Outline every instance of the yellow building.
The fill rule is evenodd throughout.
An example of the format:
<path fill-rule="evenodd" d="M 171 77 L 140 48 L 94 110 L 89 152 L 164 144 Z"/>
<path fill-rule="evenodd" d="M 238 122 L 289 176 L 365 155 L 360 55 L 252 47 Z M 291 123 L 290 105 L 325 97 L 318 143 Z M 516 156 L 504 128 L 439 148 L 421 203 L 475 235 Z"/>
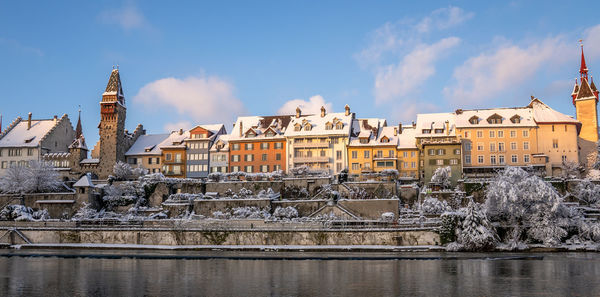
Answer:
<path fill-rule="evenodd" d="M 559 175 L 562 171 L 563 163 L 570 162 L 578 162 L 577 137 L 579 123 L 571 117 L 563 114 L 552 109 L 535 97 L 527 107 L 468 110 L 456 110 L 456 117 L 457 137 L 462 141 L 463 159 L 463 171 L 466 177 L 480 177 L 492 175 L 498 168 L 508 166 L 533 166 L 542 175 Z"/>
<path fill-rule="evenodd" d="M 397 143 L 397 139 L 382 138 L 386 143 L 380 143 L 379 133 L 387 125 L 384 119 L 371 118 L 373 119 L 357 119 L 353 120 L 351 137 L 347 147 L 348 161 L 348 170 L 350 175 L 358 176 L 362 174 L 375 172 L 374 159 L 377 158 L 379 166 L 378 171 L 385 169 L 395 169 L 396 162 L 395 157 L 395 150 Z M 386 157 L 393 160 L 386 160 Z M 392 165 L 385 162 L 392 162 Z M 390 165 L 388 168 L 386 165 Z"/>
<path fill-rule="evenodd" d="M 401 124 L 398 128 L 398 132 L 397 159 L 397 168 L 399 172 L 399 176 L 402 178 L 411 178 L 418 179 L 419 165 L 419 152 L 417 148 L 415 135 L 416 131 L 416 126 L 403 127 Z"/>

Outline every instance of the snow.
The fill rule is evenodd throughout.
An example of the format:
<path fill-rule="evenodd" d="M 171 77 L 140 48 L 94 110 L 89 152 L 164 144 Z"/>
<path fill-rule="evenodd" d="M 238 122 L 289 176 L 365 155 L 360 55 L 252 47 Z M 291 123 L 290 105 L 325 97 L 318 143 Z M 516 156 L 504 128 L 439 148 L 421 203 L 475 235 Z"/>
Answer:
<path fill-rule="evenodd" d="M 87 173 L 78 180 L 73 186 L 74 187 L 94 187 L 94 185 L 92 181 L 92 178 L 90 173 Z"/>
<path fill-rule="evenodd" d="M 231 136 L 230 134 L 220 134 L 215 140 L 213 145 L 211 146 L 210 150 L 211 154 L 213 152 L 225 152 L 229 151 L 229 140 Z M 222 144 L 222 148 L 221 149 L 217 149 L 218 144 Z"/>
<path fill-rule="evenodd" d="M 60 180 L 60 175 L 49 162 L 30 161 L 29 167 L 12 167 L 7 170 L 4 176 L 0 177 L 0 192 L 7 193 L 45 193 L 54 192 L 65 186 Z"/>
<path fill-rule="evenodd" d="M 290 128 L 285 131 L 285 137 L 308 136 L 313 137 L 318 136 L 337 135 L 350 136 L 350 128 L 352 124 L 352 120 L 353 114 L 351 113 L 347 116 L 343 113 L 328 113 L 322 118 L 320 114 L 312 115 L 303 115 L 298 118 L 292 115 L 291 121 L 288 126 Z M 336 119 L 343 124 L 343 128 L 340 130 L 336 129 L 334 119 Z M 333 130 L 325 130 L 325 123 L 330 122 L 334 124 Z M 301 131 L 295 131 L 295 127 L 296 123 L 302 126 Z M 307 131 L 303 128 L 308 124 L 312 126 L 311 130 Z"/>
<path fill-rule="evenodd" d="M 111 177 L 116 180 L 137 179 L 147 174 L 148 170 L 142 167 L 132 168 L 129 164 L 124 162 L 118 161 L 113 167 L 113 172 L 114 176 Z"/>
<path fill-rule="evenodd" d="M 100 162 L 100 160 L 96 158 L 86 158 L 88 159 L 84 159 L 80 161 L 80 164 L 96 164 Z"/>
<path fill-rule="evenodd" d="M 42 210 L 34 211 L 30 208 L 22 205 L 8 205 L 1 210 L 0 211 L 0 220 L 19 221 L 39 221 L 48 219 L 49 217 L 47 210 Z"/>
<path fill-rule="evenodd" d="M 516 107 L 514 108 L 501 108 L 487 109 L 463 110 L 462 113 L 456 115 L 456 124 L 457 128 L 471 128 L 475 127 L 479 128 L 488 127 L 535 127 L 536 125 L 533 114 L 532 109 L 527 107 Z M 486 120 L 494 114 L 496 114 L 502 117 L 502 123 L 498 124 L 497 123 L 491 124 Z M 475 116 L 479 118 L 479 124 L 472 124 L 468 121 Z M 520 123 L 513 123 L 510 119 L 516 115 L 520 118 Z"/>
<path fill-rule="evenodd" d="M 183 139 L 184 141 L 187 137 L 188 139 L 190 135 L 189 131 L 185 131 L 181 134 L 180 135 L 179 131 L 173 131 L 168 137 L 158 144 L 158 148 L 160 149 L 165 148 L 185 148 L 185 146 L 183 143 Z"/>
<path fill-rule="evenodd" d="M 481 206 L 471 200 L 467 208 L 465 217 L 462 223 L 461 228 L 458 232 L 457 243 L 461 246 L 455 246 L 451 248 L 470 251 L 492 250 L 497 241 L 495 232 L 485 214 L 481 209 Z"/>
<path fill-rule="evenodd" d="M 420 206 L 420 208 L 421 212 L 425 215 L 432 215 L 441 214 L 447 211 L 451 211 L 452 210 L 446 201 L 441 201 L 436 198 L 430 197 L 426 197 Z"/>
<path fill-rule="evenodd" d="M 289 207 L 277 207 L 273 213 L 273 216 L 279 219 L 289 219 L 298 217 L 298 212 L 296 208 L 292 206 L 287 206 Z"/>
<path fill-rule="evenodd" d="M 416 137 L 416 129 L 411 126 L 405 127 L 403 125 L 402 129 L 402 133 L 398 135 L 398 144 L 397 148 L 400 149 L 417 149 L 415 135 Z"/>
<path fill-rule="evenodd" d="M 569 123 L 578 124 L 578 121 L 572 117 L 561 113 L 551 108 L 538 99 L 533 99 L 529 105 L 533 110 L 533 114 L 534 120 L 538 123 Z"/>
<path fill-rule="evenodd" d="M 161 151 L 158 145 L 165 140 L 171 135 L 167 134 L 148 134 L 146 135 L 140 135 L 136 141 L 126 153 L 125 156 L 156 155 L 161 156 Z M 145 150 L 150 149 L 149 152 Z"/>
<path fill-rule="evenodd" d="M 427 114 L 418 114 L 417 117 L 416 137 L 443 137 L 454 136 L 456 135 L 455 118 L 455 113 L 429 113 Z M 434 133 L 434 129 L 444 129 L 443 133 L 439 134 Z M 445 128 L 445 122 L 448 121 L 450 130 L 448 134 Z M 432 133 L 428 134 L 423 134 L 422 131 L 424 129 L 430 129 Z"/>
<path fill-rule="evenodd" d="M 434 174 L 433 174 L 431 179 L 431 183 L 440 185 L 441 187 L 446 189 L 450 187 L 451 185 L 450 176 L 451 172 L 451 168 L 448 166 L 444 167 L 440 167 L 435 169 Z"/>
<path fill-rule="evenodd" d="M 258 135 L 252 138 L 253 140 L 268 139 L 282 140 L 286 138 L 283 136 L 289 126 L 288 124 L 291 120 L 291 116 L 264 117 L 260 116 L 245 116 L 243 117 L 238 117 L 230 134 L 228 140 L 233 141 L 247 139 L 244 134 L 251 129 Z M 265 132 L 270 129 L 274 131 L 275 135 L 270 137 L 266 136 Z M 271 121 L 269 123 L 265 122 L 269 120 Z"/>
<path fill-rule="evenodd" d="M 31 129 L 28 129 L 28 120 L 22 120 L 18 123 L 1 138 L 0 139 L 0 147 L 35 147 L 39 146 L 41 140 L 59 123 L 53 119 L 47 120 L 31 120 Z"/>

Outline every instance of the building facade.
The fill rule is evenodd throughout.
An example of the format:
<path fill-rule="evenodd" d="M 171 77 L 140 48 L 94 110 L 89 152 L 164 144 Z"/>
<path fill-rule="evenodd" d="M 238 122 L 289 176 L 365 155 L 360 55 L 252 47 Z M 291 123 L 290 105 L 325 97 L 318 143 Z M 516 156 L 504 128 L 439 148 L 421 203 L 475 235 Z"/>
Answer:
<path fill-rule="evenodd" d="M 419 176 L 419 151 L 416 144 L 416 140 L 415 136 L 416 132 L 416 125 L 413 125 L 406 127 L 399 125 L 398 130 L 398 137 L 397 156 L 398 162 L 397 168 L 399 172 L 399 177 L 406 179 L 413 179 L 417 180 Z"/>
<path fill-rule="evenodd" d="M 397 139 L 388 142 L 382 147 L 378 141 L 379 135 L 386 124 L 386 121 L 382 119 L 372 118 L 370 119 L 354 119 L 353 122 L 351 136 L 347 147 L 348 163 L 348 173 L 353 176 L 357 176 L 362 174 L 375 172 L 374 159 L 376 150 L 380 151 L 385 150 L 389 147 L 393 147 L 394 151 L 397 143 Z M 386 166 L 385 160 L 382 165 Z"/>
<path fill-rule="evenodd" d="M 159 146 L 161 153 L 162 172 L 166 177 L 177 178 L 186 178 L 186 148 L 185 139 L 189 137 L 189 131 L 178 130 L 171 133 Z"/>
<path fill-rule="evenodd" d="M 147 169 L 149 173 L 160 173 L 162 168 L 161 158 L 162 152 L 159 145 L 169 137 L 169 134 L 147 134 L 139 137 L 129 150 L 125 154 L 128 163 L 133 167 L 141 167 Z"/>
<path fill-rule="evenodd" d="M 210 149 L 210 172 L 213 173 L 219 172 L 222 173 L 229 173 L 229 141 L 230 134 L 220 134 L 216 139 L 214 143 Z"/>
<path fill-rule="evenodd" d="M 321 171 L 330 174 L 337 174 L 346 168 L 348 163 L 347 146 L 349 142 L 351 127 L 355 114 L 350 112 L 350 107 L 346 104 L 344 113 L 327 113 L 323 106 L 319 115 L 302 115 L 300 108 L 297 108 L 296 115 L 292 118 L 288 128 L 285 133 L 287 140 L 287 160 L 288 170 L 295 167 L 306 166 L 315 171 Z"/>
<path fill-rule="evenodd" d="M 291 116 L 251 116 L 249 117 L 239 117 L 234 125 L 233 130 L 228 139 L 229 145 L 229 164 L 230 172 L 242 171 L 248 173 L 283 171 L 287 171 L 286 160 L 286 139 L 284 135 L 290 122 Z"/>
<path fill-rule="evenodd" d="M 215 140 L 219 135 L 227 133 L 223 124 L 215 124 L 213 125 L 200 125 L 189 130 L 189 138 L 184 139 L 187 150 L 186 151 L 186 176 L 190 178 L 206 178 L 210 170 L 210 160 L 209 151 Z"/>

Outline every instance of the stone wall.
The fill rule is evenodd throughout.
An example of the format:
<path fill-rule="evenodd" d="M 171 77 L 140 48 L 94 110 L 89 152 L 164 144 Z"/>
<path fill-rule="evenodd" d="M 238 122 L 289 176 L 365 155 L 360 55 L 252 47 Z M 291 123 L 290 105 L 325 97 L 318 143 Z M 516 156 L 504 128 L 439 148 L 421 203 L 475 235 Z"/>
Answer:
<path fill-rule="evenodd" d="M 201 200 L 195 200 L 193 203 L 193 209 L 196 215 L 203 215 L 208 217 L 212 217 L 213 212 L 217 211 L 221 211 L 238 207 L 257 207 L 262 209 L 271 207 L 271 199 L 203 199 Z"/>
<path fill-rule="evenodd" d="M 355 191 L 357 189 L 364 189 L 370 197 L 386 198 L 390 198 L 393 196 L 397 196 L 397 188 L 395 182 L 347 182 L 342 184 L 338 189 L 342 197 L 352 197 L 351 191 Z"/>
<path fill-rule="evenodd" d="M 394 214 L 394 218 L 398 218 L 399 208 L 399 199 L 381 199 L 359 200 L 351 200 L 343 199 L 338 201 L 338 204 L 355 215 L 360 217 L 363 219 L 375 220 L 380 219 L 383 213 L 390 212 Z"/>
<path fill-rule="evenodd" d="M 250 190 L 255 194 L 262 190 L 266 190 L 270 188 L 275 192 L 280 192 L 283 186 L 283 181 L 225 181 L 223 182 L 206 182 L 206 192 L 217 192 L 220 196 L 224 196 L 225 192 L 229 189 L 237 193 L 243 188 Z"/>
<path fill-rule="evenodd" d="M 271 206 L 272 204 L 272 210 L 275 210 L 278 206 L 283 208 L 291 206 L 297 209 L 298 213 L 300 217 L 307 217 L 318 210 L 320 208 L 327 204 L 327 200 L 283 200 L 279 201 L 272 201 Z"/>
<path fill-rule="evenodd" d="M 11 204 L 20 204 L 35 209 L 39 209 L 35 201 L 42 200 L 77 200 L 77 196 L 75 192 L 68 192 L 64 193 L 39 193 L 19 195 L 12 194 L 8 195 L 0 195 L 0 206 Z"/>

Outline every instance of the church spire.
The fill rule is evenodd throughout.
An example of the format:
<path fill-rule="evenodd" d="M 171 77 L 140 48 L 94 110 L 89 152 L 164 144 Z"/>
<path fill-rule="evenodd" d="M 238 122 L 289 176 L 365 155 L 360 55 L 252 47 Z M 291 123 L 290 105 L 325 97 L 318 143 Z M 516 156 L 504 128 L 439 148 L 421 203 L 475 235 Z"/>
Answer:
<path fill-rule="evenodd" d="M 580 41 L 581 45 L 581 60 L 580 71 L 582 83 L 584 78 L 587 80 L 588 78 L 588 69 L 586 65 L 583 48 L 583 44 L 581 39 Z"/>
<path fill-rule="evenodd" d="M 81 116 L 81 108 L 79 108 L 78 114 L 79 112 L 78 119 L 78 120 L 75 132 L 76 133 L 75 138 L 75 139 L 79 139 L 82 135 L 82 131 Z"/>
<path fill-rule="evenodd" d="M 121 105 L 125 105 L 123 92 L 118 65 L 115 69 L 114 65 L 111 73 L 104 93 L 103 94 L 103 102 L 112 101 L 118 101 Z"/>

